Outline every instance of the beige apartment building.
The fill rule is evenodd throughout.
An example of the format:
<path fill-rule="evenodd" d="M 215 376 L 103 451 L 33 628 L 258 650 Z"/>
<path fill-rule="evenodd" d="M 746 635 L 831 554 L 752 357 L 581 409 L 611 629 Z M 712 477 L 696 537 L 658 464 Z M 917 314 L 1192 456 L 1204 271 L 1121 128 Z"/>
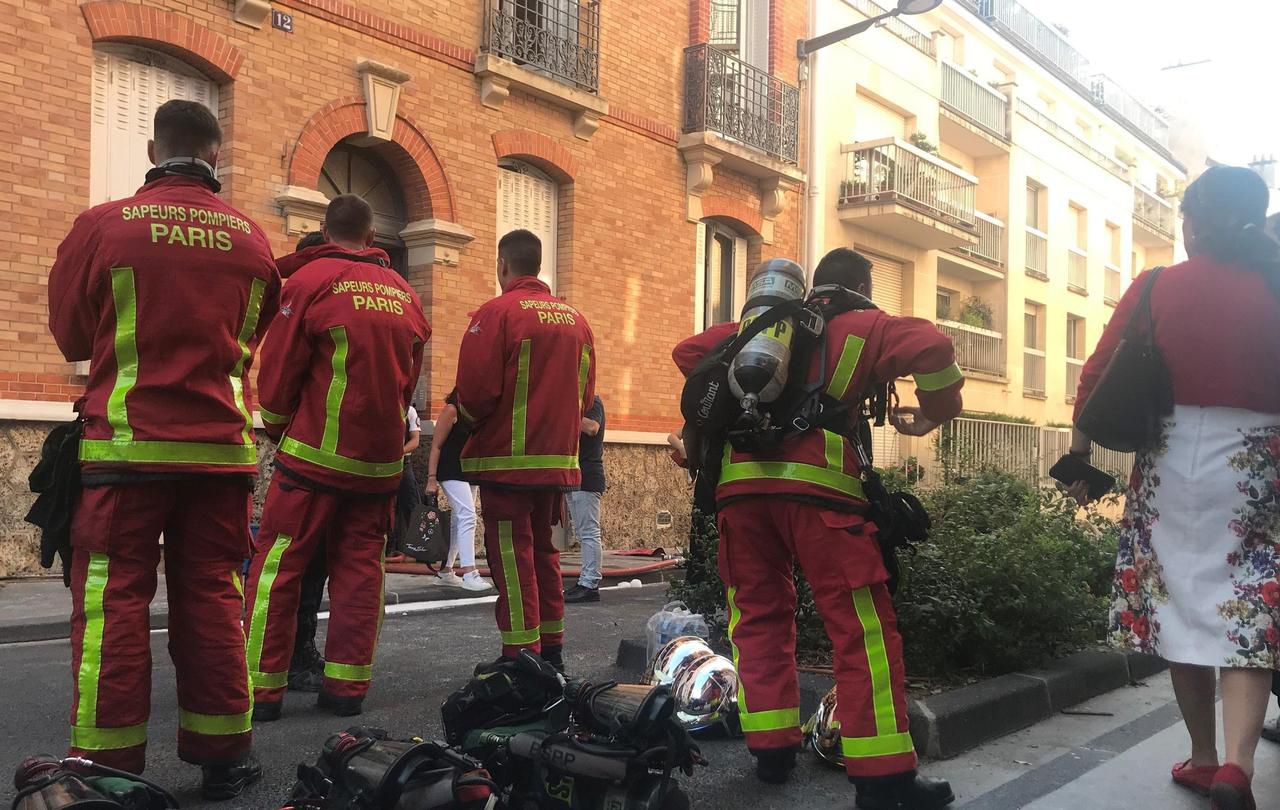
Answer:
<path fill-rule="evenodd" d="M 966 380 L 967 410 L 1026 417 L 1041 425 L 1068 423 L 1079 373 L 1123 291 L 1141 269 L 1173 261 L 1181 246 L 1175 199 L 1187 175 L 1170 151 L 1168 124 L 1104 75 L 1097 75 L 1060 32 L 1012 0 L 948 0 L 940 8 L 920 16 L 899 18 L 810 56 L 815 151 L 811 157 L 806 252 L 811 267 L 824 250 L 845 244 L 865 253 L 875 261 L 874 298 L 887 311 L 933 319 L 953 338 Z M 882 12 L 872 0 L 819 0 L 814 30 L 828 32 Z"/>

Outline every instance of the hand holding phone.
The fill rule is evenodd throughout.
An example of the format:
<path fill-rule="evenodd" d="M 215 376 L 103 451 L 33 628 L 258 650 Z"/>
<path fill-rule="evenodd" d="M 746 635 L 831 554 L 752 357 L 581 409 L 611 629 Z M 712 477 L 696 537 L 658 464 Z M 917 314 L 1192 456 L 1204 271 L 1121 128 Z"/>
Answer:
<path fill-rule="evenodd" d="M 1068 453 L 1062 456 L 1049 471 L 1050 476 L 1070 488 L 1078 482 L 1085 482 L 1088 487 L 1088 501 L 1099 500 L 1114 488 L 1116 483 L 1115 478 L 1090 464 L 1081 456 Z"/>

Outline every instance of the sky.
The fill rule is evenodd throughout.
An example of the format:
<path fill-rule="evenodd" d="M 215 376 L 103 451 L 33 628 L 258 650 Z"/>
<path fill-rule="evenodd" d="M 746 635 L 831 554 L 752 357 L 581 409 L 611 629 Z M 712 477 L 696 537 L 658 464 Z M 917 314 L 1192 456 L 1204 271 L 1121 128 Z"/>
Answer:
<path fill-rule="evenodd" d="M 1043 19 L 1067 27 L 1070 40 L 1095 67 L 1152 108 L 1161 107 L 1177 112 L 1179 117 L 1200 130 L 1210 155 L 1219 162 L 1245 165 L 1256 155 L 1274 154 L 1280 160 L 1280 102 L 1274 89 L 1280 76 L 1280 0 L 1162 0 L 1019 0 Z M 1162 71 L 1163 67 L 1208 59 L 1206 64 Z"/>

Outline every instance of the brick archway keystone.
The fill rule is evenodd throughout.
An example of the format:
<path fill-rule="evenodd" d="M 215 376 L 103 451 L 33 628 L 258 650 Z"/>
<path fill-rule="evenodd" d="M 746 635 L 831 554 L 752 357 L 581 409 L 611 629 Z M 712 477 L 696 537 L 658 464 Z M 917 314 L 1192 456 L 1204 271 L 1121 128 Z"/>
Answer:
<path fill-rule="evenodd" d="M 119 42 L 144 46 L 176 57 L 198 69 L 219 83 L 226 83 L 234 80 L 245 60 L 244 53 L 225 38 L 184 15 L 134 3 L 107 0 L 102 2 L 91 2 L 81 6 L 81 11 L 94 42 Z"/>
<path fill-rule="evenodd" d="M 578 172 L 575 159 L 565 147 L 547 135 L 529 130 L 513 130 L 495 132 L 492 136 L 495 153 L 498 158 L 517 158 L 527 161 L 544 171 L 560 184 L 572 184 Z"/>

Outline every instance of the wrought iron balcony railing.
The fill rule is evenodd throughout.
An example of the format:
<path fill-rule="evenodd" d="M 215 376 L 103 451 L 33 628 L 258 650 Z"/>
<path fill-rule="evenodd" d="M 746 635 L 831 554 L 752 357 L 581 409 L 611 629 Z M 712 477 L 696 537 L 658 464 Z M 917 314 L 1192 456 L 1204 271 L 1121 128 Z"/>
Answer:
<path fill-rule="evenodd" d="M 941 99 L 946 105 L 998 138 L 1008 140 L 1008 102 L 1007 98 L 954 65 L 944 62 L 941 66 Z"/>
<path fill-rule="evenodd" d="M 1149 229 L 1172 241 L 1174 237 L 1174 225 L 1175 217 L 1172 205 L 1154 194 L 1140 187 L 1134 186 L 1134 217 L 1142 224 Z"/>
<path fill-rule="evenodd" d="M 599 90 L 599 0 L 487 0 L 482 49 L 532 69 L 545 72 L 560 81 L 593 93 Z"/>
<path fill-rule="evenodd" d="M 1004 224 L 998 220 L 979 212 L 975 212 L 975 220 L 979 241 L 977 245 L 956 247 L 952 249 L 955 253 L 972 257 L 1003 268 L 1005 263 Z"/>
<path fill-rule="evenodd" d="M 711 131 L 792 164 L 798 162 L 799 120 L 799 89 L 719 49 L 703 44 L 685 49 L 685 78 L 684 133 Z"/>
<path fill-rule="evenodd" d="M 951 224 L 975 230 L 976 179 L 950 164 L 894 137 L 879 140 L 846 145 L 841 150 L 847 154 L 844 180 L 841 185 L 840 204 L 847 205 L 874 200 L 879 201 L 891 193 L 900 201 L 946 220 Z"/>

